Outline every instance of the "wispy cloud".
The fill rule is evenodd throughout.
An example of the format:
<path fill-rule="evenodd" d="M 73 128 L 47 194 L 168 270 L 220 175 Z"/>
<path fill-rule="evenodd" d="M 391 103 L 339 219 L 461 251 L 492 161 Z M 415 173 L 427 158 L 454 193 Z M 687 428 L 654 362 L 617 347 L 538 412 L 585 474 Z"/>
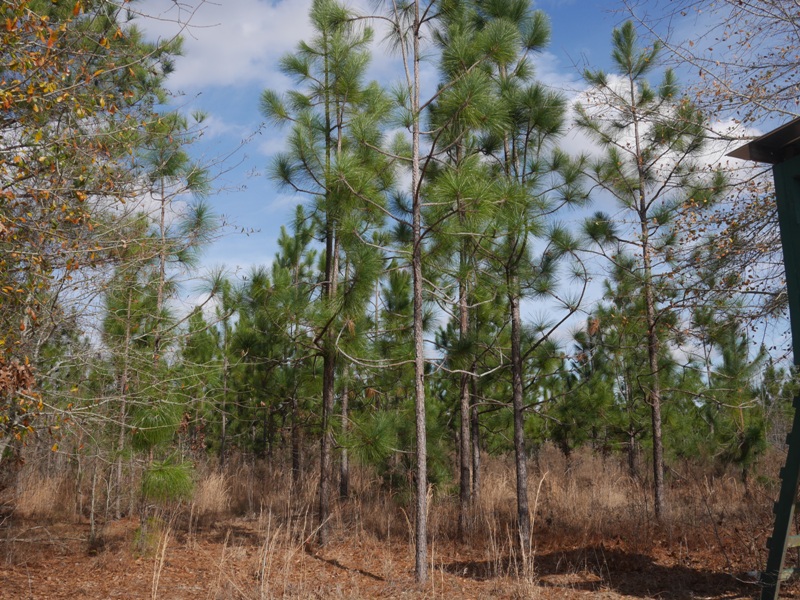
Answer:
<path fill-rule="evenodd" d="M 179 3 L 160 0 L 144 0 L 136 4 L 137 12 L 147 17 L 139 20 L 149 36 L 163 39 L 183 35 L 185 56 L 177 58 L 175 74 L 170 78 L 170 84 L 174 89 L 189 90 L 217 86 L 240 87 L 255 83 L 275 85 L 278 75 L 275 66 L 279 57 L 293 49 L 299 40 L 309 38 L 311 30 L 307 17 L 311 0 L 283 0 L 276 2 L 265 0 L 222 0 L 214 2 L 210 0 L 185 0 Z"/>

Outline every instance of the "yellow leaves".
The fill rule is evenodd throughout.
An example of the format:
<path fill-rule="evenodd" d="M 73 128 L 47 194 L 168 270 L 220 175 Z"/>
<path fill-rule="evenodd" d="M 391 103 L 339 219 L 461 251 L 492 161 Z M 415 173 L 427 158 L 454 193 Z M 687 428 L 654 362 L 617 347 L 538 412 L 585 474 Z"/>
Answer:
<path fill-rule="evenodd" d="M 58 450 L 58 443 L 54 443 L 52 447 L 51 446 L 51 451 L 53 452 L 57 452 Z"/>
<path fill-rule="evenodd" d="M 75 5 L 73 9 L 73 16 L 78 16 L 82 10 L 82 2 L 79 0 L 75 3 Z"/>

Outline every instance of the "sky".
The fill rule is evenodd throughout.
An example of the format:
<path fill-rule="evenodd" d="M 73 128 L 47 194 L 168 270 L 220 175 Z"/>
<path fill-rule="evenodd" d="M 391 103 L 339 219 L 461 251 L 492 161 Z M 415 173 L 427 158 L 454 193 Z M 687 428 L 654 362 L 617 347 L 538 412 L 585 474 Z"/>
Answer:
<path fill-rule="evenodd" d="M 278 188 L 267 175 L 269 165 L 276 153 L 282 150 L 287 130 L 266 125 L 258 107 L 262 90 L 269 89 L 284 93 L 293 83 L 278 70 L 279 58 L 293 51 L 301 40 L 313 37 L 308 17 L 311 0 L 141 0 L 130 5 L 142 15 L 134 20 L 150 39 L 168 39 L 180 34 L 184 41 L 184 55 L 175 60 L 175 70 L 168 82 L 172 107 L 189 114 L 200 109 L 206 116 L 203 136 L 191 151 L 200 162 L 208 163 L 217 174 L 209 202 L 225 224 L 221 236 L 204 252 L 203 269 L 223 269 L 236 279 L 244 278 L 254 266 L 268 266 L 277 252 L 280 227 L 290 222 L 297 204 L 306 200 Z M 580 75 L 585 67 L 609 69 L 612 30 L 630 17 L 618 0 L 536 0 L 534 6 L 549 15 L 552 31 L 551 42 L 543 52 L 535 56 L 537 78 L 573 98 L 586 88 Z M 401 63 L 389 54 L 378 30 L 367 79 L 387 84 L 397 80 Z M 584 135 L 574 132 L 567 134 L 560 145 L 571 154 L 592 150 Z M 685 18 L 676 34 L 690 40 L 694 31 L 702 31 L 703 23 Z M 361 14 L 370 14 L 370 0 L 349 0 L 344 3 Z M 589 289 L 589 301 L 601 297 L 602 273 L 596 274 Z M 590 210 L 614 211 L 612 199 L 596 198 Z M 428 90 L 436 89 L 435 65 L 431 63 L 426 68 Z M 183 299 L 187 307 L 202 300 L 203 292 L 196 291 Z M 583 318 L 579 314 L 568 328 L 579 326 Z M 535 307 L 528 309 L 528 317 L 536 319 Z"/>
<path fill-rule="evenodd" d="M 224 235 L 204 253 L 206 266 L 224 265 L 232 274 L 245 275 L 253 265 L 267 265 L 276 254 L 280 225 L 288 223 L 300 198 L 278 189 L 266 174 L 273 155 L 281 150 L 287 130 L 266 127 L 257 107 L 262 90 L 286 91 L 292 84 L 277 68 L 280 57 L 294 50 L 301 40 L 311 38 L 312 30 L 307 17 L 311 0 L 142 0 L 132 5 L 142 16 L 134 20 L 150 39 L 167 39 L 179 34 L 184 38 L 184 55 L 178 58 L 168 85 L 173 94 L 172 106 L 189 114 L 199 109 L 206 114 L 204 135 L 192 151 L 200 161 L 214 164 L 226 156 L 225 162 L 211 169 L 219 172 L 210 202 L 227 225 Z M 551 45 L 536 58 L 538 77 L 547 84 L 571 94 L 580 88 L 580 72 L 587 63 L 595 67 L 607 67 L 612 29 L 624 20 L 624 15 L 613 11 L 614 2 L 583 0 L 542 0 L 535 5 L 546 12 L 552 21 Z M 387 83 L 396 78 L 397 61 L 389 55 L 376 34 L 375 54 L 367 78 Z M 369 3 L 359 0 L 347 4 L 364 14 L 369 11 Z M 580 138 L 565 141 L 568 150 L 581 151 Z"/>

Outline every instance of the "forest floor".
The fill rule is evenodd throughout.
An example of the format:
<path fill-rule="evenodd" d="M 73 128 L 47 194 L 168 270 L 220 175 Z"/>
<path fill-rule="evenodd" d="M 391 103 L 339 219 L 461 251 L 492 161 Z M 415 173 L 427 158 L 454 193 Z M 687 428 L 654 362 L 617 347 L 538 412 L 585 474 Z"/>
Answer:
<path fill-rule="evenodd" d="M 256 522 L 241 519 L 217 523 L 190 536 L 180 531 L 161 536 L 156 550 L 143 554 L 133 550 L 138 521 L 127 519 L 109 525 L 103 549 L 86 552 L 86 529 L 72 525 L 15 527 L 16 538 L 0 567 L 0 599 L 44 599 L 163 598 L 168 599 L 355 598 L 601 598 L 605 599 L 656 598 L 676 600 L 686 598 L 756 598 L 758 588 L 732 557 L 737 555 L 736 547 L 726 548 L 727 560 L 716 544 L 689 550 L 657 539 L 648 553 L 632 550 L 620 539 L 589 546 L 551 547 L 544 536 L 537 544 L 532 576 L 522 578 L 509 572 L 508 560 L 486 560 L 484 552 L 457 544 L 433 545 L 429 584 L 418 586 L 413 579 L 414 557 L 408 543 L 336 539 L 323 549 L 306 544 L 270 547 Z M 791 584 L 782 587 L 782 597 L 800 597 L 800 586 Z"/>
<path fill-rule="evenodd" d="M 265 531 L 264 519 L 237 519 L 217 522 L 192 532 L 165 529 L 154 535 L 152 546 L 144 552 L 136 550 L 138 520 L 124 519 L 107 525 L 103 547 L 87 551 L 87 525 L 19 525 L 6 530 L 5 556 L 0 565 L 0 599 L 97 599 L 116 598 L 217 599 L 313 598 L 328 599 L 409 598 L 479 599 L 554 598 L 658 598 L 672 600 L 695 598 L 721 599 L 756 598 L 758 589 L 747 571 L 758 566 L 745 564 L 748 554 L 740 552 L 735 539 L 709 540 L 706 546 L 691 547 L 665 536 L 656 536 L 647 552 L 632 548 L 621 537 L 588 544 L 568 544 L 561 534 L 537 532 L 532 576 L 518 576 L 508 556 L 488 558 L 484 548 L 453 543 L 431 544 L 431 567 L 429 583 L 421 587 L 414 582 L 412 549 L 408 541 L 385 541 L 375 537 L 338 535 L 323 549 L 301 540 L 294 544 L 279 542 L 280 531 Z M 800 586 L 792 583 L 782 586 L 782 597 L 800 597 Z"/>
<path fill-rule="evenodd" d="M 487 599 L 754 599 L 759 593 L 754 574 L 766 561 L 766 542 L 773 524 L 772 504 L 778 493 L 775 476 L 783 457 L 777 454 L 759 467 L 747 486 L 736 473 L 718 473 L 688 463 L 669 469 L 668 513 L 659 526 L 654 523 L 649 482 L 628 476 L 621 462 L 583 453 L 567 465 L 556 451 L 548 450 L 534 468 L 529 495 L 534 518 L 533 555 L 526 561 L 519 560 L 513 540 L 515 505 L 513 463 L 509 460 L 487 459 L 481 498 L 468 515 L 466 541 L 458 542 L 456 496 L 450 487 L 432 495 L 429 516 L 429 580 L 424 586 L 414 583 L 413 516 L 406 513 L 410 503 L 401 490 L 389 490 L 367 469 L 353 469 L 352 497 L 334 503 L 328 545 L 317 546 L 315 518 L 317 481 L 312 472 L 294 487 L 287 470 L 261 463 L 242 463 L 221 473 L 201 464 L 193 499 L 160 514 L 143 535 L 138 517 L 110 518 L 117 501 L 129 515 L 136 515 L 136 472 L 128 479 L 128 496 L 97 493 L 64 465 L 55 465 L 49 472 L 27 467 L 0 494 L 0 600 L 147 598 L 168 600 L 363 599 L 380 598 Z M 781 598 L 800 597 L 800 581 L 782 585 Z M 97 543 L 90 546 L 89 516 L 97 516 Z M 110 490 L 113 477 L 97 489 Z"/>

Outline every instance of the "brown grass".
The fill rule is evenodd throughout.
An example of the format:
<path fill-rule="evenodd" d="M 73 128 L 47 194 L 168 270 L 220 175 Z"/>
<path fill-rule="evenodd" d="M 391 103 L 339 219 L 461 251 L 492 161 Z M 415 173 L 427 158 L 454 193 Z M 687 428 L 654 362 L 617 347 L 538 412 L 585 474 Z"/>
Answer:
<path fill-rule="evenodd" d="M 712 470 L 701 464 L 681 463 L 668 470 L 668 514 L 660 524 L 653 519 L 651 487 L 644 464 L 639 478 L 632 478 L 620 457 L 604 457 L 587 451 L 575 452 L 568 463 L 554 447 L 544 447 L 530 464 L 529 496 L 534 530 L 531 555 L 524 562 L 516 546 L 515 474 L 511 458 L 483 457 L 483 490 L 470 512 L 466 539 L 458 541 L 456 529 L 458 502 L 451 487 L 431 491 L 429 512 L 431 579 L 423 597 L 448 597 L 454 581 L 480 582 L 481 593 L 513 598 L 543 597 L 544 588 L 617 589 L 631 563 L 643 571 L 661 569 L 666 577 L 690 577 L 707 572 L 733 574 L 760 568 L 765 561 L 765 541 L 772 523 L 771 505 L 777 494 L 775 478 L 782 457 L 770 454 L 746 486 L 737 472 Z M 331 543 L 323 549 L 316 546 L 317 475 L 311 470 L 293 485 L 290 470 L 261 461 L 238 459 L 222 474 L 203 466 L 192 503 L 171 524 L 169 550 L 157 553 L 152 566 L 150 596 L 168 596 L 171 557 L 188 546 L 212 566 L 213 578 L 207 587 L 209 597 L 254 599 L 311 597 L 322 593 L 314 573 L 323 567 L 362 583 L 324 589 L 326 597 L 344 598 L 370 597 L 372 587 L 381 585 L 390 597 L 396 581 L 408 581 L 413 569 L 413 511 L 400 499 L 409 497 L 403 490 L 389 490 L 369 468 L 352 466 L 351 497 L 333 502 Z M 14 515 L 28 519 L 85 522 L 65 495 L 76 486 L 69 475 L 44 477 L 25 466 L 17 481 Z M 192 532 L 192 515 L 202 526 Z M 210 540 L 218 545 L 207 551 Z"/>
<path fill-rule="evenodd" d="M 196 517 L 207 519 L 226 515 L 230 505 L 230 494 L 225 476 L 218 472 L 212 472 L 207 474 L 199 480 L 196 486 L 193 501 L 193 510 Z"/>
<path fill-rule="evenodd" d="M 42 521 L 49 521 L 66 517 L 74 510 L 74 503 L 70 502 L 70 494 L 68 478 L 67 474 L 59 475 L 43 475 L 33 470 L 23 474 L 18 480 L 15 501 L 15 515 L 25 519 L 36 519 Z"/>

